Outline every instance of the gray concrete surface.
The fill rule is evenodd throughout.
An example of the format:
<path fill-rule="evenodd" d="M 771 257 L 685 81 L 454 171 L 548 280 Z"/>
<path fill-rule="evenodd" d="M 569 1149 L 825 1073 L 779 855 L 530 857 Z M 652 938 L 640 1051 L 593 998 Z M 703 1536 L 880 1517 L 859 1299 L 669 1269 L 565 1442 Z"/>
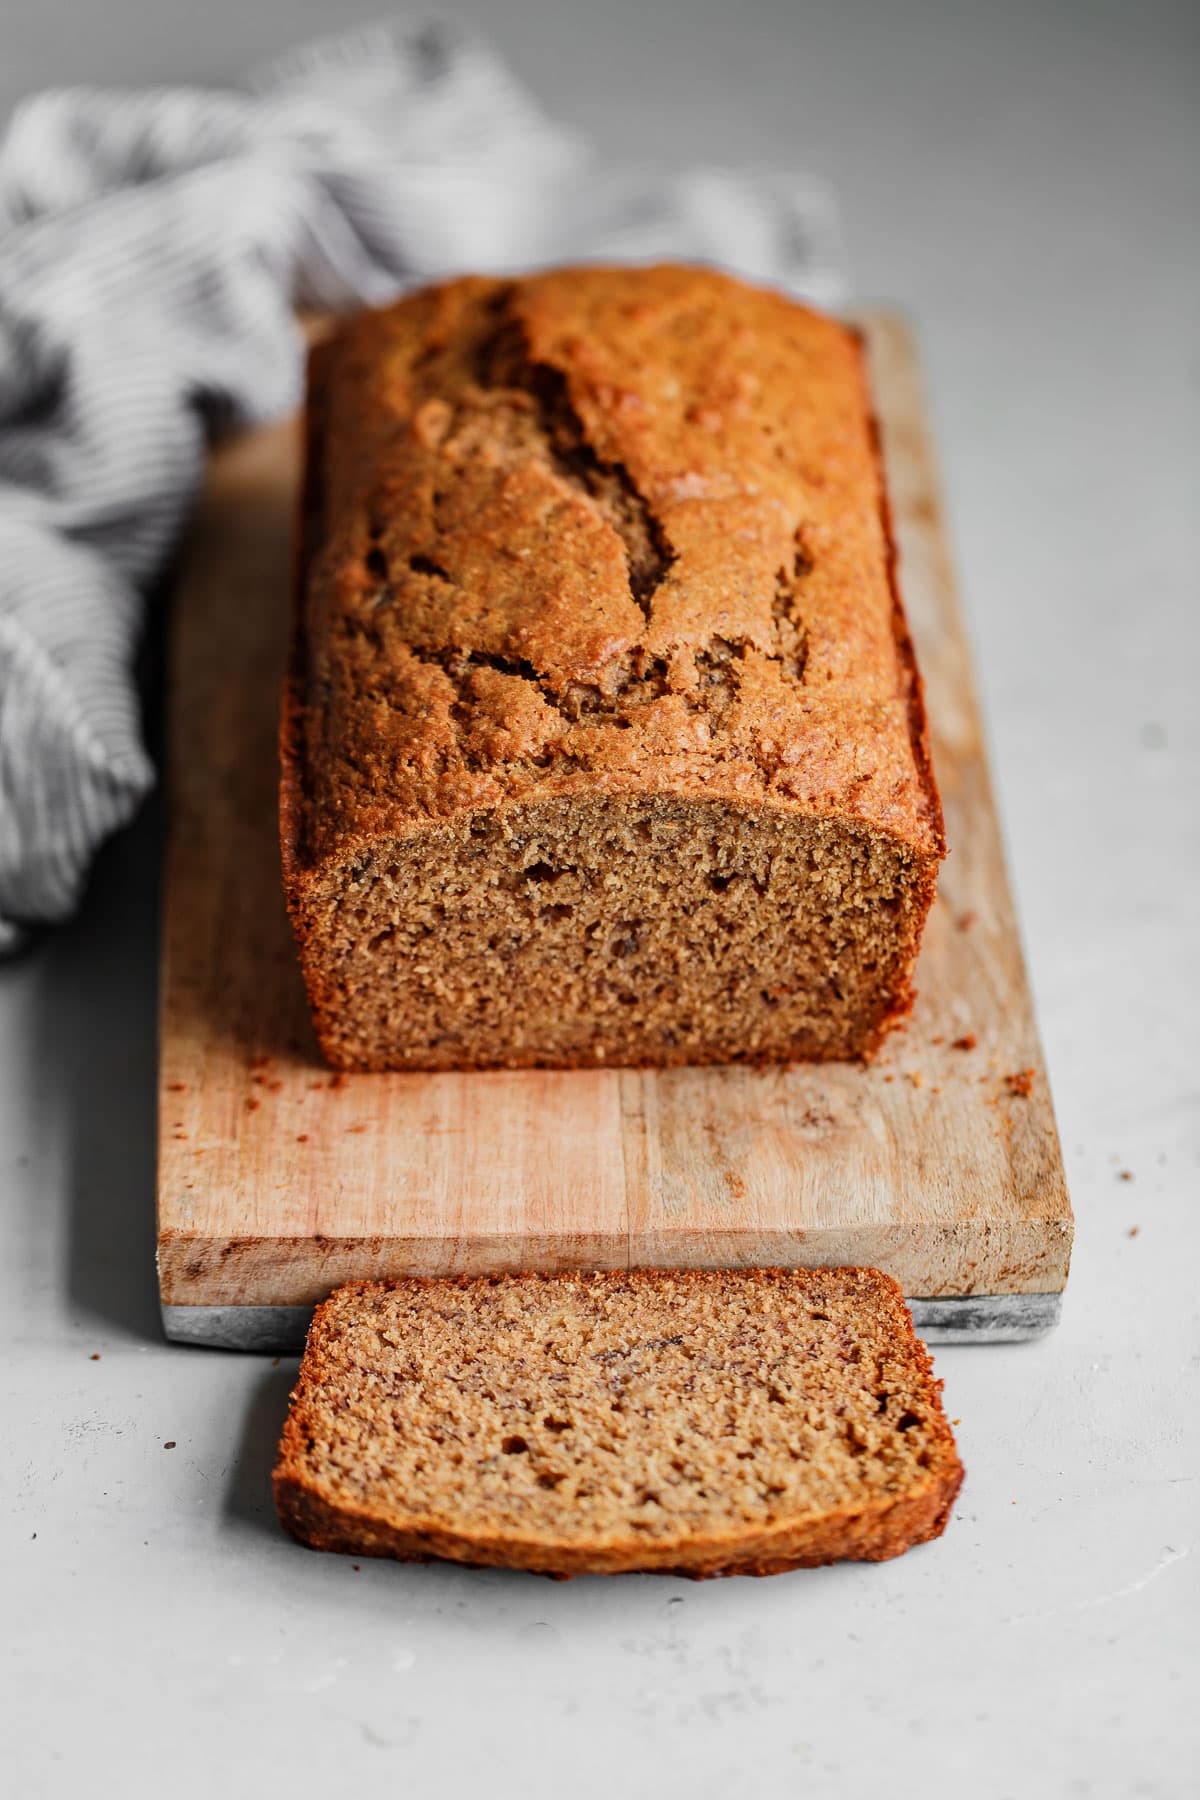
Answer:
<path fill-rule="evenodd" d="M 557 1585 L 495 1573 L 363 1565 L 303 1553 L 276 1532 L 266 1482 L 292 1366 L 162 1345 L 151 1258 L 156 807 L 104 857 L 82 918 L 0 976 L 0 1318 L 5 1455 L 0 1464 L 5 1769 L 15 1796 L 361 1793 L 749 1797 L 970 1792 L 983 1800 L 1195 1794 L 1200 1192 L 1200 824 L 1200 407 L 1200 12 L 1193 6 L 849 4 L 480 1 L 457 10 L 487 26 L 535 88 L 609 147 L 637 155 L 787 161 L 827 173 L 841 193 L 859 292 L 908 304 L 925 340 L 951 509 L 1079 1228 L 1075 1269 L 1060 1330 L 1034 1346 L 944 1349 L 937 1358 L 970 1476 L 944 1541 L 893 1564 L 697 1586 L 653 1578 Z M 0 5 L 0 105 L 46 81 L 217 80 L 244 61 L 371 8 L 322 0 L 8 0 Z"/>

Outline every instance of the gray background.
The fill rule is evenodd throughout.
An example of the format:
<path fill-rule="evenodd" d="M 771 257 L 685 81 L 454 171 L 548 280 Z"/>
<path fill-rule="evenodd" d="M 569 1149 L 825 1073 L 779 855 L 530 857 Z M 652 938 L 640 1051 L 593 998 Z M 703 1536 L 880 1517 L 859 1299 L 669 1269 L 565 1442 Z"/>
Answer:
<path fill-rule="evenodd" d="M 945 477 L 1080 1234 L 1064 1323 L 1053 1339 L 1028 1347 L 943 1350 L 937 1360 L 970 1475 L 944 1541 L 893 1564 L 697 1586 L 653 1578 L 557 1585 L 494 1573 L 352 1564 L 299 1551 L 274 1529 L 265 1486 L 291 1369 L 262 1359 L 165 1349 L 158 1334 L 152 1256 L 154 966 L 158 804 L 102 860 L 82 918 L 0 975 L 0 1312 L 6 1338 L 3 1469 L 6 1762 L 17 1794 L 339 1792 L 752 1796 L 933 1792 L 967 1784 L 979 1796 L 1175 1796 L 1196 1792 L 1198 1250 L 1200 1246 L 1198 967 L 1200 308 L 1200 7 L 916 4 L 497 0 L 456 9 L 487 28 L 543 100 L 623 156 L 795 163 L 831 177 L 842 198 L 858 294 L 902 301 L 916 316 L 926 348 Z M 49 81 L 221 80 L 253 58 L 379 9 L 313 0 L 11 0 L 0 6 L 0 106 Z"/>

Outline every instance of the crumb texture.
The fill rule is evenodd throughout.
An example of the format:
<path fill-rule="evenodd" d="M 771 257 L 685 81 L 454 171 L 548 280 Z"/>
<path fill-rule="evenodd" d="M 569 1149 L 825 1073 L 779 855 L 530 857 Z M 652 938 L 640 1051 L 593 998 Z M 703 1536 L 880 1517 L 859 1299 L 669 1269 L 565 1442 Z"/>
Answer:
<path fill-rule="evenodd" d="M 870 1270 L 779 1270 L 500 1277 L 352 1285 L 339 1291 L 316 1315 L 284 1435 L 274 1484 L 283 1523 L 313 1547 L 410 1558 L 436 1556 L 567 1574 L 653 1567 L 695 1573 L 758 1572 L 849 1557 L 882 1560 L 941 1532 L 962 1475 L 931 1368 L 895 1282 Z"/>
<path fill-rule="evenodd" d="M 894 579 L 887 509 L 859 342 L 848 328 L 772 294 L 699 269 L 573 269 L 517 281 L 457 280 L 350 323 L 313 361 L 299 645 L 285 716 L 284 853 L 289 896 L 320 1034 L 330 1059 L 349 1068 L 726 1059 L 730 1056 L 865 1055 L 912 999 L 908 978 L 944 845 L 917 677 Z M 735 880 L 759 882 L 757 912 L 779 939 L 804 933 L 830 953 L 738 983 L 747 952 L 737 907 L 697 903 Z M 601 944 L 671 942 L 695 975 L 693 998 L 669 966 L 660 980 L 605 965 Z M 520 987 L 525 1002 L 466 1022 L 460 995 L 507 997 Z M 672 900 L 662 861 L 669 842 L 679 851 L 685 895 Z M 527 905 L 531 869 L 566 887 Z M 553 1004 L 548 971 L 566 978 Z"/>

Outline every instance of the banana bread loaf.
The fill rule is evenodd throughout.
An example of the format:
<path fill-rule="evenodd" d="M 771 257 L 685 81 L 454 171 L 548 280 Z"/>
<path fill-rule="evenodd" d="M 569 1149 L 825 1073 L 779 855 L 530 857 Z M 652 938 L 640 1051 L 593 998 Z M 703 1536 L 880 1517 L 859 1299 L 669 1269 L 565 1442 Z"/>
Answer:
<path fill-rule="evenodd" d="M 283 721 L 282 843 L 286 888 L 320 1043 L 333 1065 L 349 1069 L 618 1065 L 867 1057 L 912 1002 L 911 972 L 945 846 L 917 676 L 898 592 L 878 445 L 857 334 L 783 297 L 698 268 L 578 268 L 516 281 L 454 280 L 352 321 L 312 356 L 296 638 Z"/>
<path fill-rule="evenodd" d="M 872 1269 L 657 1271 L 409 1280 L 345 1286 L 316 1312 L 273 1478 L 279 1515 L 290 1532 L 315 1548 L 411 1560 L 438 1557 L 567 1575 L 643 1569 L 702 1575 L 760 1574 L 843 1559 L 881 1561 L 942 1533 L 963 1473 L 930 1364 L 896 1282 Z"/>

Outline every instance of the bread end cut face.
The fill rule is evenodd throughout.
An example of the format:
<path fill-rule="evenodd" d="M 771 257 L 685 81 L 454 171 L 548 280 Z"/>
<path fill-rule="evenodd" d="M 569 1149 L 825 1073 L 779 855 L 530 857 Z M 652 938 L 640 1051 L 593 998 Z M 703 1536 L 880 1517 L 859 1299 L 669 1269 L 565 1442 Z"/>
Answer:
<path fill-rule="evenodd" d="M 284 1527 L 311 1547 L 368 1556 L 506 1566 L 559 1576 L 644 1570 L 692 1575 L 763 1574 L 846 1559 L 883 1561 L 942 1533 L 963 1475 L 931 1365 L 895 1283 L 870 1269 L 642 1272 L 363 1283 L 342 1289 L 316 1313 L 274 1476 L 276 1500 Z"/>
<path fill-rule="evenodd" d="M 866 1058 L 912 1003 L 911 971 L 936 883 L 936 858 L 919 856 L 908 842 L 853 820 L 676 796 L 571 795 L 429 823 L 404 835 L 362 839 L 290 881 L 293 918 L 320 1042 L 331 1064 L 349 1070 L 623 1066 Z"/>

